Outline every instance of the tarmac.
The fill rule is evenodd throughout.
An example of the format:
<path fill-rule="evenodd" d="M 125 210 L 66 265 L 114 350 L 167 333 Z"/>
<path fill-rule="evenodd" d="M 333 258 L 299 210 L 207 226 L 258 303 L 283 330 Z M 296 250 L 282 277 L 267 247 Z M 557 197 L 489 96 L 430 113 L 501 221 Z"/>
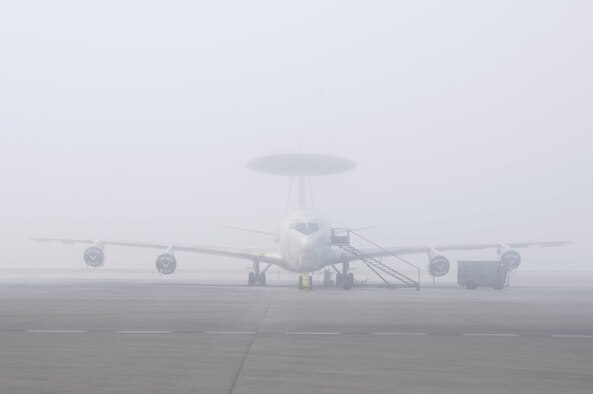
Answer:
<path fill-rule="evenodd" d="M 248 287 L 239 282 L 194 282 L 177 278 L 153 277 L 148 279 L 10 278 L 0 278 L 0 393 L 458 393 L 592 393 L 593 381 L 593 288 L 587 280 L 573 282 L 575 286 L 532 283 L 518 283 L 502 290 L 483 289 L 467 290 L 450 283 L 427 285 L 420 292 L 409 289 L 354 288 L 350 291 L 320 287 L 310 291 L 298 290 L 291 282 L 271 283 L 265 287 Z"/>

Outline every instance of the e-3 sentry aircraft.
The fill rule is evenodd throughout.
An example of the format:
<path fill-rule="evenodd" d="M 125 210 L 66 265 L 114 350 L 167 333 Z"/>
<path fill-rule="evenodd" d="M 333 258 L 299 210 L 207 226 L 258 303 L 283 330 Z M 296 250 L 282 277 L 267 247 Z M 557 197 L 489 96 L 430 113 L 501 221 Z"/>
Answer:
<path fill-rule="evenodd" d="M 84 262 L 91 268 L 101 267 L 105 262 L 104 247 L 110 245 L 160 249 L 165 251 L 156 259 L 156 269 L 163 274 L 172 274 L 177 266 L 175 251 L 218 255 L 253 261 L 253 270 L 248 275 L 248 285 L 266 285 L 265 271 L 271 266 L 275 265 L 299 274 L 299 288 L 305 283 L 311 283 L 310 273 L 332 266 L 336 271 L 335 285 L 349 290 L 355 281 L 349 266 L 349 262 L 390 255 L 424 254 L 428 255 L 428 271 L 434 277 L 444 276 L 449 272 L 450 262 L 441 252 L 460 250 L 472 250 L 490 248 L 497 250 L 498 258 L 512 269 L 519 267 L 521 256 L 515 249 L 531 246 L 547 247 L 564 245 L 569 242 L 533 242 L 466 244 L 437 246 L 427 245 L 367 249 L 353 253 L 337 246 L 335 242 L 336 236 L 330 224 L 312 205 L 312 195 L 310 185 L 310 177 L 335 174 L 351 170 L 356 166 L 352 161 L 334 156 L 301 153 L 266 156 L 251 160 L 247 165 L 250 169 L 269 174 L 291 177 L 291 194 L 293 181 L 297 180 L 298 208 L 285 216 L 278 230 L 262 234 L 270 234 L 278 245 L 275 249 L 238 248 L 113 240 L 70 239 L 52 238 L 32 238 L 38 241 L 55 241 L 67 244 L 85 244 L 90 245 L 84 252 Z M 334 283 L 329 277 L 327 269 L 323 283 Z M 264 269 L 260 269 L 260 263 L 268 264 Z M 336 269 L 335 265 L 341 265 L 341 270 Z"/>

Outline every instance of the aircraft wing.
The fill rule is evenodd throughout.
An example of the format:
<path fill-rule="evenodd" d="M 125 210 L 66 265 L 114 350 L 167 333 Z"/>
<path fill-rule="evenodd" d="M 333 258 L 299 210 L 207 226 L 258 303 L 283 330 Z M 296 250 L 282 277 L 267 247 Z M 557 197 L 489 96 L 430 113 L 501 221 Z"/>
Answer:
<path fill-rule="evenodd" d="M 506 243 L 489 243 L 467 244 L 437 245 L 426 245 L 412 246 L 394 247 L 361 249 L 364 254 L 373 257 L 381 257 L 391 255 L 396 255 L 417 254 L 424 253 L 428 254 L 435 251 L 439 252 L 448 251 L 475 250 L 481 249 L 498 248 L 505 246 L 514 249 L 524 248 L 532 246 L 543 247 L 553 247 L 564 246 L 572 243 L 568 241 L 549 241 L 547 242 L 528 242 Z M 358 260 L 356 256 L 351 255 L 346 257 L 348 261 Z"/>
<path fill-rule="evenodd" d="M 212 246 L 190 245 L 143 242 L 111 240 L 101 241 L 86 239 L 72 239 L 50 238 L 36 237 L 31 239 L 36 241 L 45 242 L 57 242 L 65 244 L 73 244 L 108 245 L 160 249 L 196 253 L 215 255 L 238 258 L 250 260 L 256 260 L 282 266 L 284 263 L 277 249 L 249 248 L 238 248 L 222 246 Z"/>

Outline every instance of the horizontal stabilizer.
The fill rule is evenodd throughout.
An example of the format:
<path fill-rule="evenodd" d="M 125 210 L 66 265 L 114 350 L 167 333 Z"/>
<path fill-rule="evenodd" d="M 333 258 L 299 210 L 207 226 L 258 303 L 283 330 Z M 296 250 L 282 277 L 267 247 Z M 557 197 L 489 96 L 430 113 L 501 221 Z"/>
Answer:
<path fill-rule="evenodd" d="M 250 229 L 239 227 L 228 225 L 220 225 L 223 227 L 236 230 L 250 232 L 268 235 L 274 235 L 272 234 L 274 233 L 265 231 Z"/>

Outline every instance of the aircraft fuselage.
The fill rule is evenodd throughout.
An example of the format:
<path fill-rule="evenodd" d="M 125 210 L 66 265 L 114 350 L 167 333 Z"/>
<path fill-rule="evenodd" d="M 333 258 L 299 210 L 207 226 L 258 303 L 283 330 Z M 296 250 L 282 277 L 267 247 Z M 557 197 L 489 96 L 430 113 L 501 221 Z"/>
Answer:
<path fill-rule="evenodd" d="M 332 250 L 331 241 L 331 233 L 332 229 L 328 221 L 318 212 L 314 210 L 306 208 L 302 208 L 284 217 L 278 233 L 278 240 L 281 253 L 287 269 L 298 273 L 312 272 L 320 269 L 327 265 L 327 261 L 335 256 L 335 252 Z"/>

